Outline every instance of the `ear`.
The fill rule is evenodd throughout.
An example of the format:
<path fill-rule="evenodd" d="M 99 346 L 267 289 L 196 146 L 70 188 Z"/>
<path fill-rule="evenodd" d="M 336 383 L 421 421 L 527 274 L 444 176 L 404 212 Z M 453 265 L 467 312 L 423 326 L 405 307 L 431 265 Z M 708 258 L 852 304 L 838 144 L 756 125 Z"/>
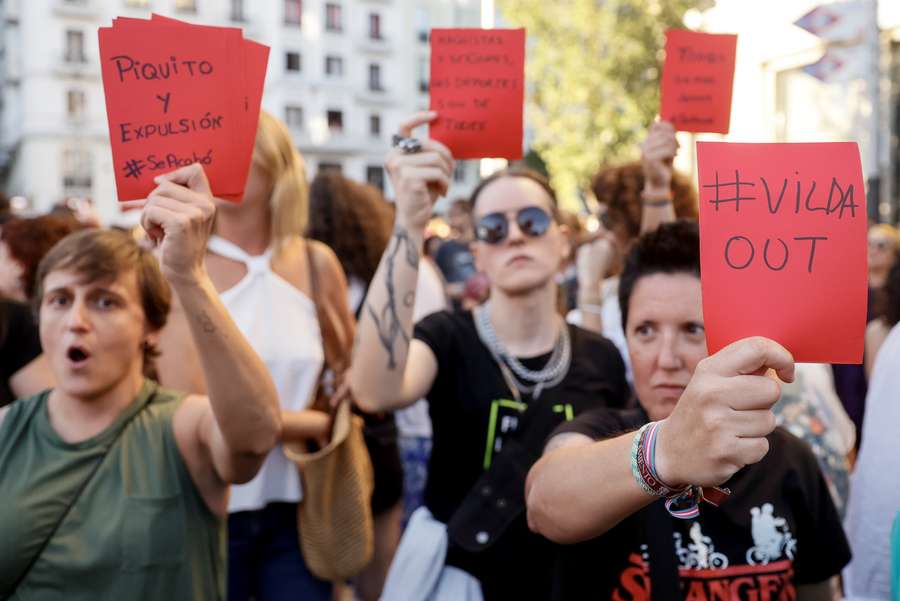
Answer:
<path fill-rule="evenodd" d="M 145 335 L 143 342 L 143 346 L 151 346 L 157 348 L 159 343 L 160 335 L 160 330 L 155 330 L 153 331 L 148 331 Z"/>

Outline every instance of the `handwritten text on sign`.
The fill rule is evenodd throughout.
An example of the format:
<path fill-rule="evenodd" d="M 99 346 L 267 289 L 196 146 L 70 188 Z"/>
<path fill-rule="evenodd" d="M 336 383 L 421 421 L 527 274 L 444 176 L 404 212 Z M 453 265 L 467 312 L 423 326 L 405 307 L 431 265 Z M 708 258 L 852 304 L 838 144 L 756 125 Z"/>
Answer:
<path fill-rule="evenodd" d="M 701 260 L 704 314 L 709 351 L 713 352 L 740 338 L 757 335 L 773 338 L 791 351 L 798 362 L 857 363 L 861 361 L 866 312 L 866 206 L 858 149 L 855 143 L 793 144 L 738 144 L 702 142 L 697 146 L 700 189 Z"/>
<path fill-rule="evenodd" d="M 430 136 L 447 145 L 457 159 L 496 157 L 519 159 L 522 155 L 522 117 L 524 92 L 524 29 L 507 30 L 499 29 L 433 29 L 431 37 L 431 76 L 430 87 L 431 109 L 438 112 L 439 118 L 430 125 Z"/>
<path fill-rule="evenodd" d="M 247 114 L 243 101 L 244 77 L 242 39 L 239 30 L 212 30 L 194 26 L 187 35 L 183 26 L 136 20 L 117 21 L 112 28 L 101 28 L 99 32 L 101 65 L 118 194 L 121 200 L 145 198 L 154 188 L 153 176 L 195 162 L 202 163 L 216 195 L 240 196 L 247 171 L 234 161 Z"/>
<path fill-rule="evenodd" d="M 726 34 L 706 34 L 683 30 L 669 30 L 666 35 L 666 58 L 663 70 L 661 96 L 661 117 L 665 120 L 672 122 L 677 130 L 684 131 L 725 133 L 729 131 L 737 36 Z"/>

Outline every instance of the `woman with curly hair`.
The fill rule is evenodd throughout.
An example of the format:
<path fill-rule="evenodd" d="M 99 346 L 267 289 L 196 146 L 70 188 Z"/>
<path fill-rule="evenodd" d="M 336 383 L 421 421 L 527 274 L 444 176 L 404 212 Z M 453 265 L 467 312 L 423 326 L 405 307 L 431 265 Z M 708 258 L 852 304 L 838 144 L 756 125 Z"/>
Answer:
<path fill-rule="evenodd" d="M 421 401 L 396 413 L 365 414 L 365 437 L 375 472 L 375 486 L 372 501 L 375 529 L 375 551 L 372 562 L 356 579 L 357 593 L 363 601 L 376 600 L 380 596 L 386 574 L 400 538 L 401 515 L 407 516 L 422 503 L 431 441 L 431 425 L 426 401 Z M 351 308 L 359 318 L 364 298 L 392 234 L 393 209 L 375 187 L 356 182 L 334 172 L 322 172 L 313 180 L 310 190 L 310 219 L 307 236 L 330 246 L 338 258 L 348 278 L 348 294 Z M 424 260 L 419 275 L 414 312 L 415 321 L 447 307 L 442 278 L 433 264 Z"/>

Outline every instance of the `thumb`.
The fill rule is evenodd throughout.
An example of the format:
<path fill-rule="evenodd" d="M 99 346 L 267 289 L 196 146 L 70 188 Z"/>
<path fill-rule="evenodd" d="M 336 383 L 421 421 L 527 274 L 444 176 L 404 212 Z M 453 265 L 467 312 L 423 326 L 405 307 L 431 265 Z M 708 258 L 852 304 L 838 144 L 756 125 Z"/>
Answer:
<path fill-rule="evenodd" d="M 158 176 L 154 179 L 155 183 L 160 183 L 164 181 L 170 181 L 174 183 L 188 187 L 192 191 L 212 196 L 210 185 L 202 166 L 198 162 L 193 164 L 182 167 L 174 171 Z"/>

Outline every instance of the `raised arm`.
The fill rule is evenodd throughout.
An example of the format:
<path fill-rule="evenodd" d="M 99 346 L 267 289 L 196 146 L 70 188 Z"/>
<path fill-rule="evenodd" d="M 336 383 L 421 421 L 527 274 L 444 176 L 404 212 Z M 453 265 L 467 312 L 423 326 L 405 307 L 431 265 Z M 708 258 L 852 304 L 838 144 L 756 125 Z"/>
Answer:
<path fill-rule="evenodd" d="M 716 486 L 725 482 L 743 466 L 757 462 L 769 451 L 766 436 L 775 429 L 775 418 L 771 408 L 780 396 L 780 383 L 764 374 L 772 367 L 783 381 L 793 381 L 793 359 L 785 349 L 773 341 L 761 338 L 752 338 L 736 342 L 698 364 L 692 379 L 669 417 L 662 421 L 655 454 L 659 478 L 674 487 L 686 485 Z M 645 493 L 631 472 L 631 446 L 634 434 L 630 434 L 596 442 L 581 434 L 561 434 L 551 439 L 543 456 L 530 472 L 526 486 L 529 526 L 555 542 L 574 543 L 601 535 L 626 517 L 658 498 Z"/>
<path fill-rule="evenodd" d="M 199 356 L 210 396 L 189 396 L 176 413 L 173 426 L 179 446 L 195 481 L 209 503 L 223 489 L 218 485 L 247 481 L 255 475 L 267 454 L 278 441 L 281 427 L 280 411 L 276 389 L 264 364 L 241 333 L 221 302 L 204 266 L 206 244 L 211 230 L 215 209 L 206 176 L 199 165 L 195 164 L 156 178 L 158 186 L 146 201 L 141 223 L 159 247 L 160 266 L 178 298 Z"/>
<path fill-rule="evenodd" d="M 453 160 L 448 148 L 433 140 L 422 140 L 422 151 L 410 154 L 395 148 L 388 154 L 386 165 L 395 192 L 397 208 L 394 231 L 367 294 L 358 326 L 357 341 L 351 372 L 351 385 L 358 404 L 366 411 L 379 411 L 397 409 L 412 403 L 425 395 L 433 382 L 437 372 L 437 361 L 426 344 L 412 339 L 413 313 L 419 265 L 422 253 L 425 227 L 432 214 L 434 202 L 447 192 L 453 168 Z M 409 137 L 415 128 L 436 118 L 436 113 L 419 113 L 400 127 L 400 136 Z"/>
<path fill-rule="evenodd" d="M 678 144 L 672 124 L 665 121 L 659 121 L 651 125 L 647 138 L 641 146 L 644 186 L 642 193 L 642 212 L 640 234 L 656 230 L 660 224 L 674 221 L 676 217 L 674 209 L 671 186 L 674 158 L 678 149 Z"/>

